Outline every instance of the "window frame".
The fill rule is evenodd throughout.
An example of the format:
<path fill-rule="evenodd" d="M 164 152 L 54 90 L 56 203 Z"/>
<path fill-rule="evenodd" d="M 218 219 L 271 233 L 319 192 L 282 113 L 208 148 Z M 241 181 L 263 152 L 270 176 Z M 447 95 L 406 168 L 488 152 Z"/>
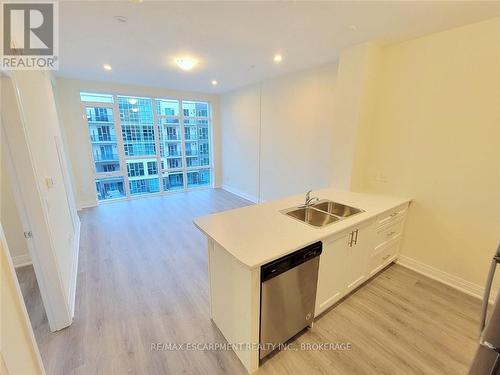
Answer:
<path fill-rule="evenodd" d="M 105 95 L 111 95 L 114 103 L 84 101 L 80 98 L 84 118 L 86 125 L 87 140 L 89 159 L 92 163 L 93 177 L 93 185 L 97 196 L 96 179 L 123 177 L 125 197 L 112 198 L 104 200 L 97 199 L 98 204 L 134 199 L 152 196 L 205 189 L 214 187 L 214 167 L 213 156 L 214 152 L 213 133 L 213 114 L 212 101 L 201 99 L 147 96 L 84 90 L 78 93 Z M 126 156 L 119 108 L 118 97 L 127 97 L 148 99 L 152 101 L 153 128 L 156 154 L 148 156 Z M 93 156 L 92 148 L 86 111 L 87 107 L 111 108 L 113 112 L 114 127 L 119 159 L 119 170 L 111 172 L 97 172 Z M 127 162 L 136 159 L 149 159 L 156 158 L 159 192 L 140 194 L 131 194 L 127 166 Z M 188 167 L 187 162 L 185 132 L 185 126 L 184 122 L 186 118 L 190 120 L 196 120 L 197 134 L 198 161 L 200 165 L 199 142 L 199 135 L 198 120 L 207 120 L 208 142 L 208 151 L 209 164 Z M 161 123 L 161 119 L 178 119 L 178 123 L 174 124 L 179 128 L 181 154 L 178 158 L 182 160 L 182 167 L 169 169 L 167 158 L 163 169 L 160 149 L 159 128 L 166 125 Z M 183 102 L 198 102 L 207 104 L 207 116 L 184 116 Z M 210 183 L 206 185 L 188 187 L 188 172 L 199 171 L 208 170 L 210 178 Z M 179 102 L 179 115 L 159 115 L 157 111 L 157 102 L 162 100 Z M 169 190 L 165 190 L 163 180 L 165 174 L 168 179 L 168 175 L 182 173 L 183 187 Z M 145 172 L 148 168 L 146 163 Z"/>

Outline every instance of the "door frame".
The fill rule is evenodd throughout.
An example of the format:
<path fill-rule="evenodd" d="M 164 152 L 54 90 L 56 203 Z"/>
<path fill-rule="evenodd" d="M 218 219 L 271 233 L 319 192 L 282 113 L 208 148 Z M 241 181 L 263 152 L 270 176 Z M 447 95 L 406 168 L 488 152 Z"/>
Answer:
<path fill-rule="evenodd" d="M 65 291 L 59 270 L 56 255 L 53 251 L 52 242 L 49 232 L 50 225 L 46 213 L 43 208 L 44 200 L 37 182 L 39 178 L 33 166 L 31 153 L 26 131 L 26 121 L 20 96 L 14 76 L 7 74 L 4 76 L 11 86 L 13 97 L 11 101 L 15 102 L 13 110 L 17 111 L 17 118 L 13 122 L 19 122 L 20 128 L 14 132 L 15 124 L 7 126 L 4 117 L 0 118 L 0 135 L 2 146 L 1 154 L 12 167 L 10 171 L 11 180 L 14 185 L 12 189 L 24 231 L 31 232 L 32 236 L 27 239 L 28 249 L 32 262 L 49 325 L 52 332 L 65 328 L 72 323 L 73 313 L 70 298 Z M 14 163 L 16 155 L 22 160 L 27 171 L 20 171 L 21 166 Z M 13 142 L 21 143 L 18 148 Z"/>

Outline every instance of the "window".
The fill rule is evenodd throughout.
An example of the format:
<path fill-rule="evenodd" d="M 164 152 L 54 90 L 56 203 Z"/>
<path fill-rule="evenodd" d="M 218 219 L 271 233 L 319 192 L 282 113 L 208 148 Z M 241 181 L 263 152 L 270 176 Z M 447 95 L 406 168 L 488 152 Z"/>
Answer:
<path fill-rule="evenodd" d="M 98 200 L 107 200 L 112 199 L 121 198 L 125 197 L 124 184 L 124 179 L 120 177 L 117 178 L 96 179 L 96 187 Z"/>
<path fill-rule="evenodd" d="M 114 103 L 114 99 L 113 95 L 90 93 L 80 92 L 81 101 L 84 102 L 107 103 Z"/>
<path fill-rule="evenodd" d="M 152 162 L 147 162 L 148 174 L 149 175 L 156 175 L 158 173 L 157 170 L 157 165 L 156 161 Z"/>
<path fill-rule="evenodd" d="M 129 178 L 130 177 L 144 176 L 144 170 L 143 163 L 141 162 L 137 163 L 127 163 L 127 169 Z"/>
<path fill-rule="evenodd" d="M 116 138 L 113 111 L 111 107 L 100 107 L 94 106 L 85 108 L 91 145 L 95 171 L 97 173 L 105 173 L 119 170 L 120 166 Z"/>
<path fill-rule="evenodd" d="M 81 99 L 85 106 L 95 171 L 96 190 L 98 200 L 108 200 L 143 194 L 182 190 L 211 185 L 210 103 L 197 101 L 89 93 L 81 92 Z"/>
<path fill-rule="evenodd" d="M 156 109 L 158 116 L 169 116 L 178 117 L 179 115 L 179 101 L 175 100 L 167 100 L 157 99 L 156 102 Z"/>
<path fill-rule="evenodd" d="M 193 171 L 189 171 L 187 174 L 187 186 L 189 187 L 200 186 L 205 186 L 210 184 L 210 174 L 208 169 L 204 169 L 206 170 Z"/>
<path fill-rule="evenodd" d="M 154 178 L 156 179 L 145 179 L 135 180 L 129 181 L 129 186 L 131 195 L 136 195 L 159 192 L 159 184 L 158 179 Z"/>

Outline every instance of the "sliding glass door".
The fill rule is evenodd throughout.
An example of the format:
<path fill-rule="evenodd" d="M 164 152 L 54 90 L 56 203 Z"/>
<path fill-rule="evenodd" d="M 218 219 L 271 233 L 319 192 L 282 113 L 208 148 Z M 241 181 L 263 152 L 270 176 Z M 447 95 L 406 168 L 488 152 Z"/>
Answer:
<path fill-rule="evenodd" d="M 129 96 L 81 93 L 81 99 L 85 106 L 94 165 L 97 199 L 100 201 L 147 194 L 180 191 L 212 185 L 210 110 L 210 103 L 169 99 L 157 99 Z"/>

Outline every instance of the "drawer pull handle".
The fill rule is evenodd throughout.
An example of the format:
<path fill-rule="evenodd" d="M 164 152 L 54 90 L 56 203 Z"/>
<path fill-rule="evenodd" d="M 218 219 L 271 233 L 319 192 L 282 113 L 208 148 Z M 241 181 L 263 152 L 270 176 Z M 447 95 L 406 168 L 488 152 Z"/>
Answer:
<path fill-rule="evenodd" d="M 398 212 L 395 212 L 391 214 L 390 217 L 394 217 L 398 215 Z"/>
<path fill-rule="evenodd" d="M 392 254 L 388 254 L 382 258 L 383 260 L 384 261 L 390 257 L 391 255 Z"/>
<path fill-rule="evenodd" d="M 395 234 L 397 232 L 393 231 L 392 231 L 388 233 L 387 232 L 386 236 L 389 237 Z"/>

